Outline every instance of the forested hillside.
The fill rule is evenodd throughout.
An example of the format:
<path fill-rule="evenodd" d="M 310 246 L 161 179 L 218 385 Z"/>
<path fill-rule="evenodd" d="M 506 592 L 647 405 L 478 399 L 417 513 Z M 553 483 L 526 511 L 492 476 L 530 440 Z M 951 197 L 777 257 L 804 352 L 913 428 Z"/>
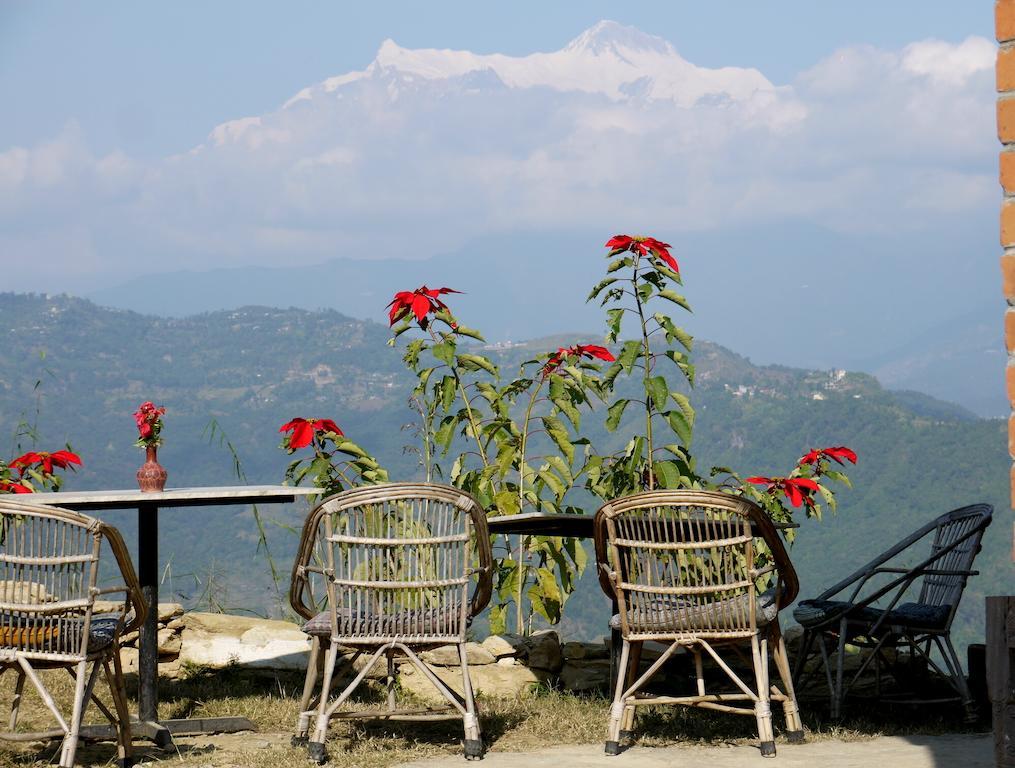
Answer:
<path fill-rule="evenodd" d="M 0 294 L 0 324 L 5 338 L 0 364 L 0 455 L 11 456 L 33 444 L 23 425 L 34 427 L 40 449 L 56 449 L 68 441 L 84 460 L 84 468 L 67 478 L 66 489 L 131 487 L 142 456 L 132 444 L 136 434 L 131 414 L 141 400 L 152 399 L 168 408 L 160 460 L 170 473 L 169 486 L 236 484 L 233 456 L 222 436 L 233 446 L 249 483 L 280 482 L 287 458 L 279 449 L 278 427 L 293 416 L 333 417 L 354 440 L 378 455 L 395 480 L 414 477 L 416 457 L 403 449 L 414 442 L 407 399 L 413 380 L 403 367 L 398 352 L 384 345 L 389 333 L 383 325 L 349 319 L 338 313 L 256 307 L 171 320 L 104 308 L 74 298 Z M 959 636 L 965 643 L 982 633 L 983 595 L 1013 590 L 1015 575 L 1007 556 L 1011 538 L 1005 422 L 978 419 L 960 407 L 913 392 L 889 393 L 868 375 L 757 366 L 724 348 L 701 341 L 696 344 L 697 384 L 692 396 L 697 412 L 694 449 L 700 471 L 716 463 L 750 474 L 784 473 L 807 448 L 847 444 L 861 456 L 858 466 L 849 470 L 855 489 L 841 492 L 839 514 L 803 524 L 791 551 L 806 595 L 816 593 L 933 516 L 974 500 L 992 503 L 997 513 L 961 611 Z M 164 592 L 234 610 L 278 612 L 279 604 L 250 509 L 222 509 L 164 511 L 161 521 Z M 589 578 L 565 609 L 564 631 L 575 636 L 593 637 L 605 632 L 606 604 Z M 264 508 L 271 550 L 286 577 L 303 508 Z M 494 352 L 507 367 L 566 340 L 553 338 Z M 624 423 L 615 435 L 605 434 L 600 414 L 587 419 L 595 440 L 607 448 L 624 442 Z M 132 540 L 135 522 L 131 513 L 108 514 Z"/>

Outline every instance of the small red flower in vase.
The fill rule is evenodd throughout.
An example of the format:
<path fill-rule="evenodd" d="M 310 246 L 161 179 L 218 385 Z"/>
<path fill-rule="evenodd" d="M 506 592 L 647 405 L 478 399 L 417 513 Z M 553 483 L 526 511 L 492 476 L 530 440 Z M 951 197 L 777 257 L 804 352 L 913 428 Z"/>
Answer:
<path fill-rule="evenodd" d="M 163 407 L 157 407 L 150 401 L 143 402 L 134 415 L 139 434 L 136 445 L 146 449 L 146 461 L 137 472 L 137 479 L 139 487 L 142 492 L 158 492 L 164 489 L 167 477 L 167 471 L 157 462 L 157 448 L 161 443 L 162 417 L 167 410 Z"/>

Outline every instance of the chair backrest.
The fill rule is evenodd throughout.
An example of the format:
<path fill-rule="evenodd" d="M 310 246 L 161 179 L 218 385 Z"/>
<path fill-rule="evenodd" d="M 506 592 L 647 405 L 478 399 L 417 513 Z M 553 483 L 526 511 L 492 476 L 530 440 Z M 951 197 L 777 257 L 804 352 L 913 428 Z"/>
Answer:
<path fill-rule="evenodd" d="M 426 483 L 390 483 L 348 490 L 322 501 L 311 513 L 305 523 L 290 590 L 292 609 L 308 620 L 321 608 L 320 588 L 313 585 L 310 574 L 322 575 L 334 637 L 347 644 L 367 644 L 396 640 L 420 643 L 463 642 L 469 621 L 485 607 L 490 598 L 492 582 L 492 555 L 485 513 L 469 494 L 450 486 Z M 471 602 L 468 594 L 473 575 L 479 576 Z"/>
<path fill-rule="evenodd" d="M 757 632 L 759 588 L 774 588 L 772 607 L 776 611 L 794 600 L 798 587 L 796 575 L 775 528 L 760 507 L 745 498 L 723 493 L 687 490 L 645 492 L 609 502 L 596 513 L 595 540 L 601 583 L 607 594 L 616 599 L 622 630 L 629 639 L 663 639 L 689 635 L 705 638 L 747 637 Z"/>
<path fill-rule="evenodd" d="M 129 626 L 114 620 L 106 635 L 138 627 L 145 617 L 144 601 L 127 550 L 117 530 L 94 518 L 61 508 L 35 504 L 11 497 L 0 497 L 0 654 L 8 656 L 15 653 L 34 658 L 71 660 L 87 655 L 95 601 L 100 594 L 121 594 L 125 597 L 118 618 L 122 620 L 131 612 L 133 616 Z M 123 584 L 99 587 L 99 563 L 104 541 L 108 543 L 120 567 Z"/>
<path fill-rule="evenodd" d="M 938 517 L 927 532 L 933 531 L 930 554 L 933 559 L 928 565 L 929 572 L 918 580 L 920 585 L 918 603 L 930 606 L 948 606 L 953 614 L 959 603 L 968 578 L 963 572 L 970 572 L 974 560 L 981 547 L 982 535 L 992 519 L 992 507 L 984 503 L 954 510 Z M 945 571 L 954 573 L 935 573 L 935 571 Z"/>

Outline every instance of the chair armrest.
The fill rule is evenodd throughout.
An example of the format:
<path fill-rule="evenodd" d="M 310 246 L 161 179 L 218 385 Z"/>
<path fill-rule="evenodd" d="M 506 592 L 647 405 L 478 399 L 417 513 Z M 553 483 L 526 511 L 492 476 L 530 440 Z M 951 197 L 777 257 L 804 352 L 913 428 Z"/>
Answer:
<path fill-rule="evenodd" d="M 134 567 L 123 539 L 118 529 L 105 523 L 99 523 L 99 530 L 108 542 L 116 560 L 125 583 L 124 587 L 108 590 L 112 591 L 123 591 L 125 595 L 124 614 L 125 618 L 132 610 L 134 618 L 123 628 L 123 633 L 128 633 L 140 628 L 148 614 L 148 607 L 145 601 Z"/>

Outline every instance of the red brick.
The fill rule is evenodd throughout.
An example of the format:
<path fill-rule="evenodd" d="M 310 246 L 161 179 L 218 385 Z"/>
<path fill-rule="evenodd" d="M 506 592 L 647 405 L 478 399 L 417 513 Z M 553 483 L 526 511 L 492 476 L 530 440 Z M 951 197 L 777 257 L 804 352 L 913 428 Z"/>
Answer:
<path fill-rule="evenodd" d="M 996 0 L 995 5 L 995 27 L 997 39 L 1000 42 L 1015 39 L 1015 0 Z"/>
<path fill-rule="evenodd" d="M 996 61 L 996 87 L 999 92 L 1010 91 L 1015 90 L 1015 47 L 1008 47 L 999 49 Z"/>
<path fill-rule="evenodd" d="M 1010 143 L 1015 142 L 1015 98 L 999 98 L 996 106 L 998 137 L 1004 143 Z"/>
<path fill-rule="evenodd" d="M 999 181 L 1006 192 L 1010 194 L 1015 194 L 1015 151 L 1002 151 L 999 155 Z"/>
<path fill-rule="evenodd" d="M 1001 244 L 1004 246 L 1015 246 L 1015 200 L 1002 204 L 1000 214 L 1000 232 Z M 1005 296 L 1013 296 L 1013 293 L 1006 291 Z"/>
<path fill-rule="evenodd" d="M 1006 345 L 1009 352 L 1015 352 L 1015 309 L 1008 309 L 1005 314 L 1005 333 Z"/>
<path fill-rule="evenodd" d="M 1014 409 L 1015 407 L 1015 365 L 1008 365 L 1006 368 L 1006 388 L 1009 400 Z"/>

